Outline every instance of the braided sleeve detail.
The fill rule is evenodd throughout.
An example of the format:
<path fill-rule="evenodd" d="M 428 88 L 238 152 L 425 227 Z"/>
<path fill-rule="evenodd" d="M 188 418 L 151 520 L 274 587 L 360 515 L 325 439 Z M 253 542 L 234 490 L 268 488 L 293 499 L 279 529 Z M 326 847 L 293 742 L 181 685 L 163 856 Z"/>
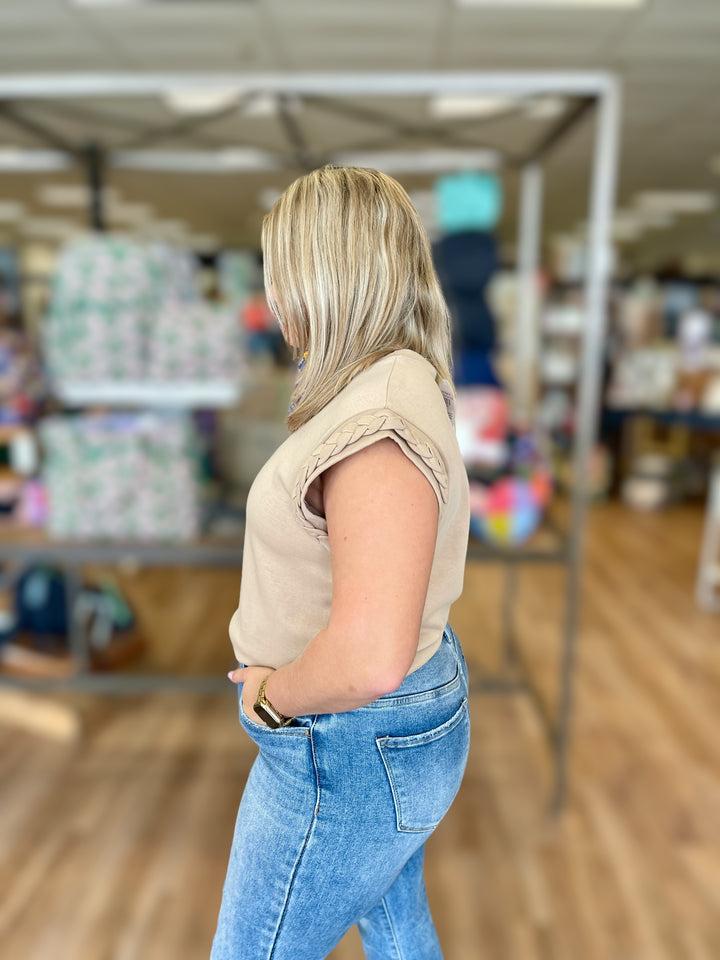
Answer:
<path fill-rule="evenodd" d="M 330 465 L 384 437 L 388 436 L 396 440 L 407 455 L 421 469 L 433 486 L 441 506 L 448 501 L 448 477 L 446 465 L 437 447 L 423 431 L 393 411 L 384 408 L 364 412 L 347 420 L 318 445 L 300 470 L 294 487 L 293 496 L 297 518 L 319 539 L 327 538 L 327 525 L 325 519 L 310 510 L 305 499 L 306 491 L 317 476 Z"/>

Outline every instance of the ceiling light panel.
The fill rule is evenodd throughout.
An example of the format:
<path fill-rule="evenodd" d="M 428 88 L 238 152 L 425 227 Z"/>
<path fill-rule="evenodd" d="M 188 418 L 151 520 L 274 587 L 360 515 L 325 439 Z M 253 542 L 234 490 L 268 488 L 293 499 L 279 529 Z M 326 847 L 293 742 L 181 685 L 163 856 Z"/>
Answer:
<path fill-rule="evenodd" d="M 54 207 L 76 209 L 87 209 L 91 201 L 91 192 L 88 186 L 80 184 L 43 184 L 39 189 L 37 195 L 39 202 L 44 205 Z M 120 199 L 117 189 L 110 187 L 105 187 L 102 192 L 102 202 L 107 203 L 115 203 Z"/>
<path fill-rule="evenodd" d="M 35 239 L 44 239 L 61 241 L 84 231 L 83 227 L 72 221 L 54 218 L 40 218 L 28 218 L 22 222 L 21 231 L 24 237 Z"/>
<path fill-rule="evenodd" d="M 155 213 L 154 208 L 150 204 L 136 203 L 126 203 L 119 202 L 109 204 L 107 211 L 107 216 L 110 221 L 116 224 L 132 227 L 141 225 L 150 221 L 153 217 Z"/>
<path fill-rule="evenodd" d="M 491 117 L 509 112 L 517 106 L 516 101 L 503 97 L 471 96 L 438 96 L 431 99 L 428 104 L 430 114 L 437 119 L 466 119 Z"/>
<path fill-rule="evenodd" d="M 168 91 L 164 99 L 171 110 L 181 115 L 196 115 L 200 116 L 219 112 L 238 104 L 240 93 L 237 89 L 208 88 L 204 89 L 180 89 Z"/>
<path fill-rule="evenodd" d="M 276 117 L 279 115 L 279 102 L 278 97 L 274 94 L 257 94 L 250 97 L 246 102 L 242 103 L 240 109 L 243 116 L 255 118 Z M 300 107 L 300 103 L 297 98 L 293 98 L 287 102 L 288 108 L 294 113 L 299 112 Z"/>
<path fill-rule="evenodd" d="M 218 151 L 173 151 L 153 150 L 119 151 L 111 155 L 110 162 L 116 168 L 163 172 L 196 173 L 266 172 L 283 166 L 278 157 L 268 152 L 253 148 L 237 148 L 229 147 Z"/>
<path fill-rule="evenodd" d="M 0 148 L 0 172 L 42 172 L 68 169 L 72 163 L 70 155 L 59 151 L 27 150 L 12 147 Z"/>
<path fill-rule="evenodd" d="M 636 242 L 642 237 L 642 227 L 628 223 L 619 222 L 611 224 L 611 235 L 614 240 L 620 242 Z"/>
<path fill-rule="evenodd" d="M 552 120 L 561 116 L 567 110 L 567 101 L 562 98 L 556 97 L 542 97 L 529 100 L 523 105 L 525 115 L 529 120 L 544 121 Z"/>
<path fill-rule="evenodd" d="M 152 220 L 137 227 L 139 234 L 148 238 L 160 240 L 181 245 L 187 240 L 190 230 L 186 221 L 180 219 Z"/>
<path fill-rule="evenodd" d="M 620 209 L 615 212 L 612 221 L 613 226 L 622 229 L 634 229 L 641 230 L 645 227 L 644 219 L 641 212 L 636 210 L 624 210 Z"/>
<path fill-rule="evenodd" d="M 718 199 L 716 194 L 706 191 L 646 191 L 637 195 L 634 204 L 642 210 L 680 214 L 703 214 L 713 212 L 718 207 Z"/>
<path fill-rule="evenodd" d="M 675 225 L 676 221 L 676 216 L 670 212 L 649 210 L 642 210 L 642 221 L 645 229 L 666 229 Z"/>

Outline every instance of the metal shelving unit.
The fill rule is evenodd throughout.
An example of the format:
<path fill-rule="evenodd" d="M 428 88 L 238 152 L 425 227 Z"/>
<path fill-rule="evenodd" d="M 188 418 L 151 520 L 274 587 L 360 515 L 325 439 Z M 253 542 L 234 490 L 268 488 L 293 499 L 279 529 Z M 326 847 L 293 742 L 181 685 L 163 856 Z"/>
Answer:
<path fill-rule="evenodd" d="M 75 672 L 69 676 L 41 678 L 0 672 L 0 685 L 37 689 L 58 689 L 115 694 L 149 692 L 153 690 L 205 692 L 227 690 L 226 677 L 143 674 L 127 671 L 108 674 L 91 672 L 90 642 L 82 623 L 73 615 L 81 586 L 83 567 L 88 564 L 169 567 L 182 566 L 241 567 L 244 530 L 238 532 L 235 545 L 216 537 L 203 537 L 193 541 L 161 542 L 55 539 L 40 531 L 4 530 L 0 529 L 0 563 L 28 564 L 49 563 L 62 568 L 64 575 L 66 608 L 70 618 L 69 642 L 70 656 Z M 76 408 L 94 404 L 125 409 L 205 409 L 230 407 L 239 401 L 244 388 L 240 382 L 118 383 L 87 383 L 54 384 L 54 395 L 68 406 Z"/>
<path fill-rule="evenodd" d="M 606 321 L 606 291 L 610 267 L 610 224 L 614 203 L 619 140 L 620 94 L 616 79 L 607 73 L 565 72 L 514 72 L 311 74 L 147 75 L 0 76 L 0 98 L 9 100 L 54 99 L 81 97 L 162 97 L 166 90 L 190 85 L 195 89 L 222 87 L 243 90 L 247 96 L 269 94 L 341 101 L 353 97 L 397 98 L 441 95 L 476 95 L 516 97 L 551 96 L 567 98 L 571 105 L 552 127 L 523 157 L 507 157 L 503 165 L 519 172 L 521 181 L 518 273 L 520 288 L 515 348 L 516 364 L 514 410 L 521 415 L 530 411 L 533 364 L 534 278 L 539 261 L 543 191 L 543 165 L 554 148 L 594 110 L 595 126 L 589 213 L 588 264 L 584 287 L 586 320 L 582 338 L 575 447 L 573 460 L 575 484 L 571 494 L 567 531 L 549 548 L 493 552 L 471 544 L 467 562 L 499 562 L 507 567 L 504 609 L 506 665 L 520 664 L 520 649 L 514 634 L 513 612 L 520 567 L 525 564 L 556 563 L 567 570 L 561 649 L 558 668 L 560 695 L 556 719 L 547 723 L 555 769 L 552 808 L 557 814 L 564 804 L 567 788 L 567 765 L 573 706 L 573 683 L 587 499 L 587 463 L 595 437 L 600 401 L 601 365 Z M 101 170 L 140 162 L 127 151 L 103 154 L 99 149 L 56 151 L 59 156 L 84 164 L 93 190 L 92 222 L 101 227 Z M 197 552 L 193 547 L 156 548 L 139 545 L 131 549 L 142 563 L 241 562 L 241 553 Z M 31 555 L 60 556 L 75 570 L 80 562 L 99 559 L 110 562 L 127 554 L 129 548 L 89 546 L 63 553 L 62 548 L 34 547 Z M 308 153 L 294 124 L 289 133 L 292 155 L 259 158 L 260 165 L 303 169 Z M 483 688 L 507 691 L 528 690 L 544 716 L 547 712 L 528 677 L 521 684 L 502 675 L 482 680 Z M 98 692 L 123 692 L 124 677 L 88 677 L 76 682 Z M 198 169 L 198 155 L 173 157 L 174 171 Z M 158 689 L 172 681 L 163 677 L 134 678 L 126 682 Z M 176 677 L 172 686 L 181 688 L 187 682 Z"/>
<path fill-rule="evenodd" d="M 95 405 L 118 406 L 126 405 L 182 409 L 190 407 L 205 408 L 220 408 L 233 406 L 241 397 L 241 385 L 236 381 L 176 381 L 160 382 L 124 381 L 120 382 L 63 382 L 56 385 L 54 393 L 64 404 L 75 407 Z"/>
<path fill-rule="evenodd" d="M 62 567 L 64 572 L 67 610 L 72 611 L 82 582 L 82 568 L 90 563 L 99 565 L 136 564 L 159 567 L 194 566 L 241 568 L 243 547 L 225 543 L 218 539 L 207 538 L 188 543 L 98 542 L 54 541 L 35 531 L 33 536 L 4 536 L 0 542 L 0 562 L 27 563 L 52 563 Z M 68 677 L 35 678 L 17 676 L 9 673 L 0 675 L 0 684 L 39 690 L 57 689 L 112 694 L 142 693 L 157 690 L 192 692 L 227 691 L 227 677 L 142 674 L 128 671 L 109 673 L 90 673 L 90 649 L 88 639 L 79 621 L 71 618 L 70 651 L 76 672 Z"/>

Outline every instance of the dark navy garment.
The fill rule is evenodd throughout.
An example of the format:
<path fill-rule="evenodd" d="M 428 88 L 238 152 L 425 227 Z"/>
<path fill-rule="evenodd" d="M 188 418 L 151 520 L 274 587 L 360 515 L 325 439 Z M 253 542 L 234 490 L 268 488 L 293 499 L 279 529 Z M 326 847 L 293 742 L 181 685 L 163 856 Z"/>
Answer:
<path fill-rule="evenodd" d="M 433 251 L 436 268 L 446 300 L 453 316 L 454 324 L 454 344 L 458 350 L 491 353 L 497 344 L 494 319 L 486 301 L 486 287 L 498 268 L 497 241 L 491 233 L 476 231 L 467 231 L 448 235 L 434 245 Z"/>

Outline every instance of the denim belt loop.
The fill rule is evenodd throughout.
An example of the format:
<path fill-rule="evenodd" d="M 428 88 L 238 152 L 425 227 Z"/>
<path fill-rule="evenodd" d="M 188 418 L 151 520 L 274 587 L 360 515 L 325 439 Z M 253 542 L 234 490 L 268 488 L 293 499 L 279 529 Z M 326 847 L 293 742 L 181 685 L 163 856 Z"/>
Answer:
<path fill-rule="evenodd" d="M 446 625 L 445 632 L 449 638 L 452 644 L 458 659 L 460 658 L 460 651 L 458 639 L 452 627 L 448 621 Z"/>

